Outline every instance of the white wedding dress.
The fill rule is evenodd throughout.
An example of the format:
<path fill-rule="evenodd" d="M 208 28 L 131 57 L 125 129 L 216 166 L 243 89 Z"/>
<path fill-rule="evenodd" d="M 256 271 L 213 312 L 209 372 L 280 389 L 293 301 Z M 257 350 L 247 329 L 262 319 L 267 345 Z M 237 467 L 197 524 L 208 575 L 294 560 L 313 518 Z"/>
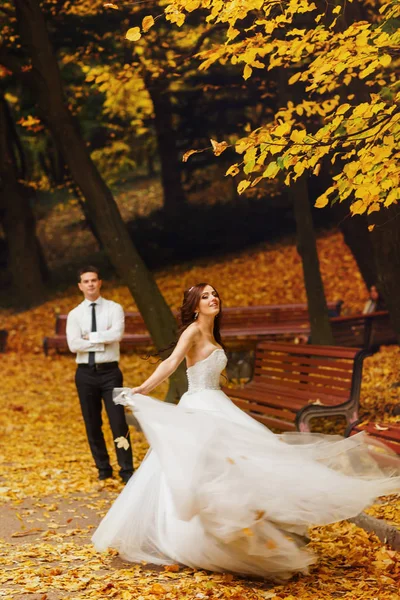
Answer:
<path fill-rule="evenodd" d="M 187 369 L 189 388 L 177 406 L 161 402 L 146 396 L 125 394 L 115 400 L 131 407 L 152 447 L 138 470 L 130 480 L 103 520 L 92 538 L 96 548 L 101 551 L 114 547 L 127 561 L 160 564 L 180 563 L 190 567 L 284 579 L 296 572 L 305 572 L 315 558 L 305 546 L 304 536 L 308 526 L 326 524 L 355 516 L 380 495 L 400 491 L 400 477 L 384 474 L 373 458 L 374 448 L 362 433 L 346 440 L 341 437 L 299 433 L 276 435 L 236 407 L 219 388 L 219 379 L 227 359 L 223 350 L 217 348 L 210 356 Z M 393 457 L 394 471 L 398 467 L 397 458 Z"/>

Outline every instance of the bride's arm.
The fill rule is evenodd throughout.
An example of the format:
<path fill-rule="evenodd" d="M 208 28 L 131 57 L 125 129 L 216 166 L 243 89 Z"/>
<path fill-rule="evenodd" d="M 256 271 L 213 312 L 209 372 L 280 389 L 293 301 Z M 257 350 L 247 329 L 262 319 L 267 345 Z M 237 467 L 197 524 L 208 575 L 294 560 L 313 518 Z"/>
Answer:
<path fill-rule="evenodd" d="M 150 392 L 169 377 L 178 367 L 195 342 L 198 332 L 196 326 L 191 325 L 182 333 L 174 350 L 169 357 L 162 362 L 145 382 L 138 387 L 132 389 L 132 393 L 148 394 Z"/>

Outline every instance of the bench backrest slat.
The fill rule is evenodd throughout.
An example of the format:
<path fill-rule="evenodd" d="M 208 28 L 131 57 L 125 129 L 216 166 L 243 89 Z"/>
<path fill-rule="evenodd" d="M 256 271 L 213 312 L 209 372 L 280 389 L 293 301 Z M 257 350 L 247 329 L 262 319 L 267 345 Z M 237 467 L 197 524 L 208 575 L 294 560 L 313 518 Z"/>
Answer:
<path fill-rule="evenodd" d="M 238 307 L 227 307 L 223 309 L 223 314 L 221 326 L 221 330 L 225 330 L 255 326 L 255 327 L 269 324 L 273 325 L 279 323 L 302 323 L 307 324 L 309 319 L 308 314 L 308 309 L 306 304 L 289 304 L 285 305 L 262 305 Z M 127 311 L 125 314 L 125 332 L 131 334 L 142 333 L 146 333 L 147 329 L 140 313 Z M 59 314 L 56 318 L 56 322 L 55 331 L 56 335 L 65 335 L 67 315 L 63 314 Z M 341 301 L 337 302 L 329 302 L 328 307 L 330 311 L 340 314 L 341 306 Z M 178 311 L 172 311 L 178 321 Z"/>
<path fill-rule="evenodd" d="M 349 397 L 353 383 L 353 373 L 354 359 L 359 349 L 351 348 L 342 348 L 326 346 L 301 346 L 293 344 L 267 343 L 260 343 L 256 350 L 254 380 L 254 385 L 291 389 L 300 397 L 307 397 L 311 400 L 326 397 L 341 398 L 345 400 Z"/>

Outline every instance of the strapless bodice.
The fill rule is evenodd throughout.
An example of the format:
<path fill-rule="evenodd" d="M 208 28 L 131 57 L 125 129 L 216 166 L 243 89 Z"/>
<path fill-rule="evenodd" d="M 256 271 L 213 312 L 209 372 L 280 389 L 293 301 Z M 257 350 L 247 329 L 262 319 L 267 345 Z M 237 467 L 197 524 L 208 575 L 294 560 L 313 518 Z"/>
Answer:
<path fill-rule="evenodd" d="M 220 389 L 220 376 L 227 363 L 227 358 L 223 349 L 216 349 L 206 358 L 196 363 L 187 369 L 188 387 L 188 393 L 192 393 L 207 389 Z"/>

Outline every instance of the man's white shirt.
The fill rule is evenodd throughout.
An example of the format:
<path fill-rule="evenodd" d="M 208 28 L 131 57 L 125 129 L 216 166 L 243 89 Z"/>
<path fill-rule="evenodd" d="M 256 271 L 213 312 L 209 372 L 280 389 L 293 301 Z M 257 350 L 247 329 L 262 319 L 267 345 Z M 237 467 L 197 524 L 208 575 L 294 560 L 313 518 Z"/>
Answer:
<path fill-rule="evenodd" d="M 96 320 L 96 332 L 91 332 L 92 320 L 92 302 L 86 299 L 68 314 L 66 329 L 67 340 L 70 351 L 76 354 L 76 363 L 81 364 L 88 364 L 89 352 L 95 352 L 95 360 L 96 364 L 118 361 L 120 356 L 119 343 L 124 333 L 124 311 L 120 304 L 105 299 L 100 296 L 95 302 Z M 84 335 L 88 335 L 88 339 L 83 339 Z"/>

